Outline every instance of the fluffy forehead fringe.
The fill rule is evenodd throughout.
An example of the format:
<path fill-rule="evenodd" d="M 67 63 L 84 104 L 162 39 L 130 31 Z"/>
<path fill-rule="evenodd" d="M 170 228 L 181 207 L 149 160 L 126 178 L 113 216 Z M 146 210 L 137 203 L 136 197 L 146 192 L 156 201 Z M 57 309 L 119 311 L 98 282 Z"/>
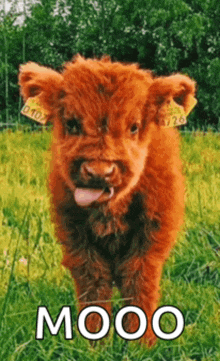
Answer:
<path fill-rule="evenodd" d="M 111 60 L 110 56 L 105 55 L 100 59 L 96 58 L 92 59 L 91 58 L 87 59 L 78 54 L 73 57 L 72 61 L 64 64 L 64 69 L 63 74 L 65 79 L 71 72 L 82 70 L 95 74 L 99 73 L 100 75 L 111 76 L 114 81 L 114 76 L 117 77 L 121 74 L 125 77 L 129 78 L 132 76 L 139 80 L 151 82 L 153 78 L 151 70 L 143 70 L 139 68 L 139 64 L 131 64 L 127 63 L 115 62 Z"/>

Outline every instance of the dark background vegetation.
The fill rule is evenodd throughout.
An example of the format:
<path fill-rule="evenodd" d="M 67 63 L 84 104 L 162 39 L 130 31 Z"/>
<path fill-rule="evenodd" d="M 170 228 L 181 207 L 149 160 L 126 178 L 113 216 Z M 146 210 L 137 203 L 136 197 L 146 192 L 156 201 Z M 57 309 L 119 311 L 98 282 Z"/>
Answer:
<path fill-rule="evenodd" d="M 167 75 L 177 71 L 186 74 L 195 79 L 198 85 L 198 104 L 189 119 L 188 129 L 196 128 L 205 129 L 210 126 L 219 130 L 220 118 L 220 5 L 219 0 L 125 0 L 65 0 L 41 0 L 41 4 L 28 4 L 25 9 L 18 9 L 16 0 L 8 13 L 1 9 L 0 17 L 0 122 L 30 122 L 20 115 L 21 101 L 17 81 L 17 77 L 19 65 L 30 60 L 61 70 L 62 63 L 71 59 L 74 54 L 80 53 L 86 57 L 99 56 L 103 54 L 109 54 L 113 60 L 128 62 L 139 62 L 141 67 L 151 69 L 158 75 Z"/>

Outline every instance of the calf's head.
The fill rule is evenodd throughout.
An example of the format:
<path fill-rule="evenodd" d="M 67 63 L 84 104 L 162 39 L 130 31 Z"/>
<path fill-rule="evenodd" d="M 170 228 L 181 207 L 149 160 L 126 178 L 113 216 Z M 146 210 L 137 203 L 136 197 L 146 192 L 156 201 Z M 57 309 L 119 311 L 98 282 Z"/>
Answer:
<path fill-rule="evenodd" d="M 115 62 L 106 57 L 100 60 L 85 59 L 78 55 L 70 62 L 65 64 L 64 71 L 60 73 L 48 68 L 29 62 L 21 67 L 19 81 L 24 99 L 38 95 L 43 108 L 48 111 L 48 119 L 54 123 L 53 144 L 53 166 L 74 194 L 75 203 L 80 207 L 94 207 L 115 205 L 119 200 L 130 196 L 137 186 L 140 178 L 145 171 L 149 145 L 156 131 L 160 131 L 160 119 L 163 115 L 163 110 L 172 99 L 187 112 L 189 104 L 189 96 L 194 94 L 194 82 L 185 76 L 177 74 L 169 77 L 162 77 L 154 78 L 149 71 L 139 70 L 137 65 L 126 65 Z"/>

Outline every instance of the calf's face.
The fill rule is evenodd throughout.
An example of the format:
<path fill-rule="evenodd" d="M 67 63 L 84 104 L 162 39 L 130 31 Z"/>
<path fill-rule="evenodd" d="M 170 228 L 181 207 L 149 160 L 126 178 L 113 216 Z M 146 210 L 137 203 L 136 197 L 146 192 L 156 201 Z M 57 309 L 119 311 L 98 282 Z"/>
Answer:
<path fill-rule="evenodd" d="M 74 193 L 76 203 L 81 207 L 93 206 L 114 201 L 130 192 L 130 189 L 136 185 L 143 170 L 147 153 L 147 145 L 148 139 L 144 133 L 146 126 L 144 122 L 144 109 L 149 87 L 152 81 L 149 73 L 139 73 L 135 68 L 132 75 L 123 65 L 115 69 L 109 64 L 104 63 L 103 70 L 101 66 L 94 72 L 83 64 L 81 70 L 83 75 L 80 79 L 75 64 L 69 65 L 64 73 L 65 95 L 62 101 L 61 110 L 62 115 L 58 117 L 59 126 L 62 122 L 58 139 L 61 141 L 59 145 L 59 161 L 65 178 Z"/>
<path fill-rule="evenodd" d="M 54 166 L 73 193 L 76 204 L 80 207 L 94 207 L 115 205 L 119 200 L 129 196 L 138 184 L 140 178 L 145 172 L 149 146 L 154 131 L 160 126 L 159 122 L 166 105 L 173 99 L 182 107 L 187 110 L 189 94 L 194 94 L 194 83 L 186 76 L 176 75 L 154 79 L 150 72 L 138 69 L 136 65 L 124 65 L 120 63 L 112 63 L 109 59 L 97 60 L 86 60 L 78 56 L 74 61 L 66 64 L 63 73 L 58 73 L 50 69 L 31 63 L 22 66 L 19 79 L 22 94 L 25 99 L 31 96 L 38 95 L 42 105 L 48 112 L 49 118 L 54 124 L 53 157 Z"/>

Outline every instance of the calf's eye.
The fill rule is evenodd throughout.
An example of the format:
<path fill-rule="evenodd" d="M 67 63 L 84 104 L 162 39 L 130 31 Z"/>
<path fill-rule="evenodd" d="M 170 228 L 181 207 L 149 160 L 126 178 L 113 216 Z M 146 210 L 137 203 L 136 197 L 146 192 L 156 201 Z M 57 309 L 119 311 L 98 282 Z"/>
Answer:
<path fill-rule="evenodd" d="M 136 123 L 135 123 L 131 126 L 130 130 L 131 134 L 136 134 L 137 133 L 139 129 L 139 125 Z"/>
<path fill-rule="evenodd" d="M 68 134 L 74 135 L 78 135 L 82 133 L 82 130 L 81 125 L 78 120 L 74 118 L 75 119 L 68 120 L 66 123 L 66 127 Z"/>

